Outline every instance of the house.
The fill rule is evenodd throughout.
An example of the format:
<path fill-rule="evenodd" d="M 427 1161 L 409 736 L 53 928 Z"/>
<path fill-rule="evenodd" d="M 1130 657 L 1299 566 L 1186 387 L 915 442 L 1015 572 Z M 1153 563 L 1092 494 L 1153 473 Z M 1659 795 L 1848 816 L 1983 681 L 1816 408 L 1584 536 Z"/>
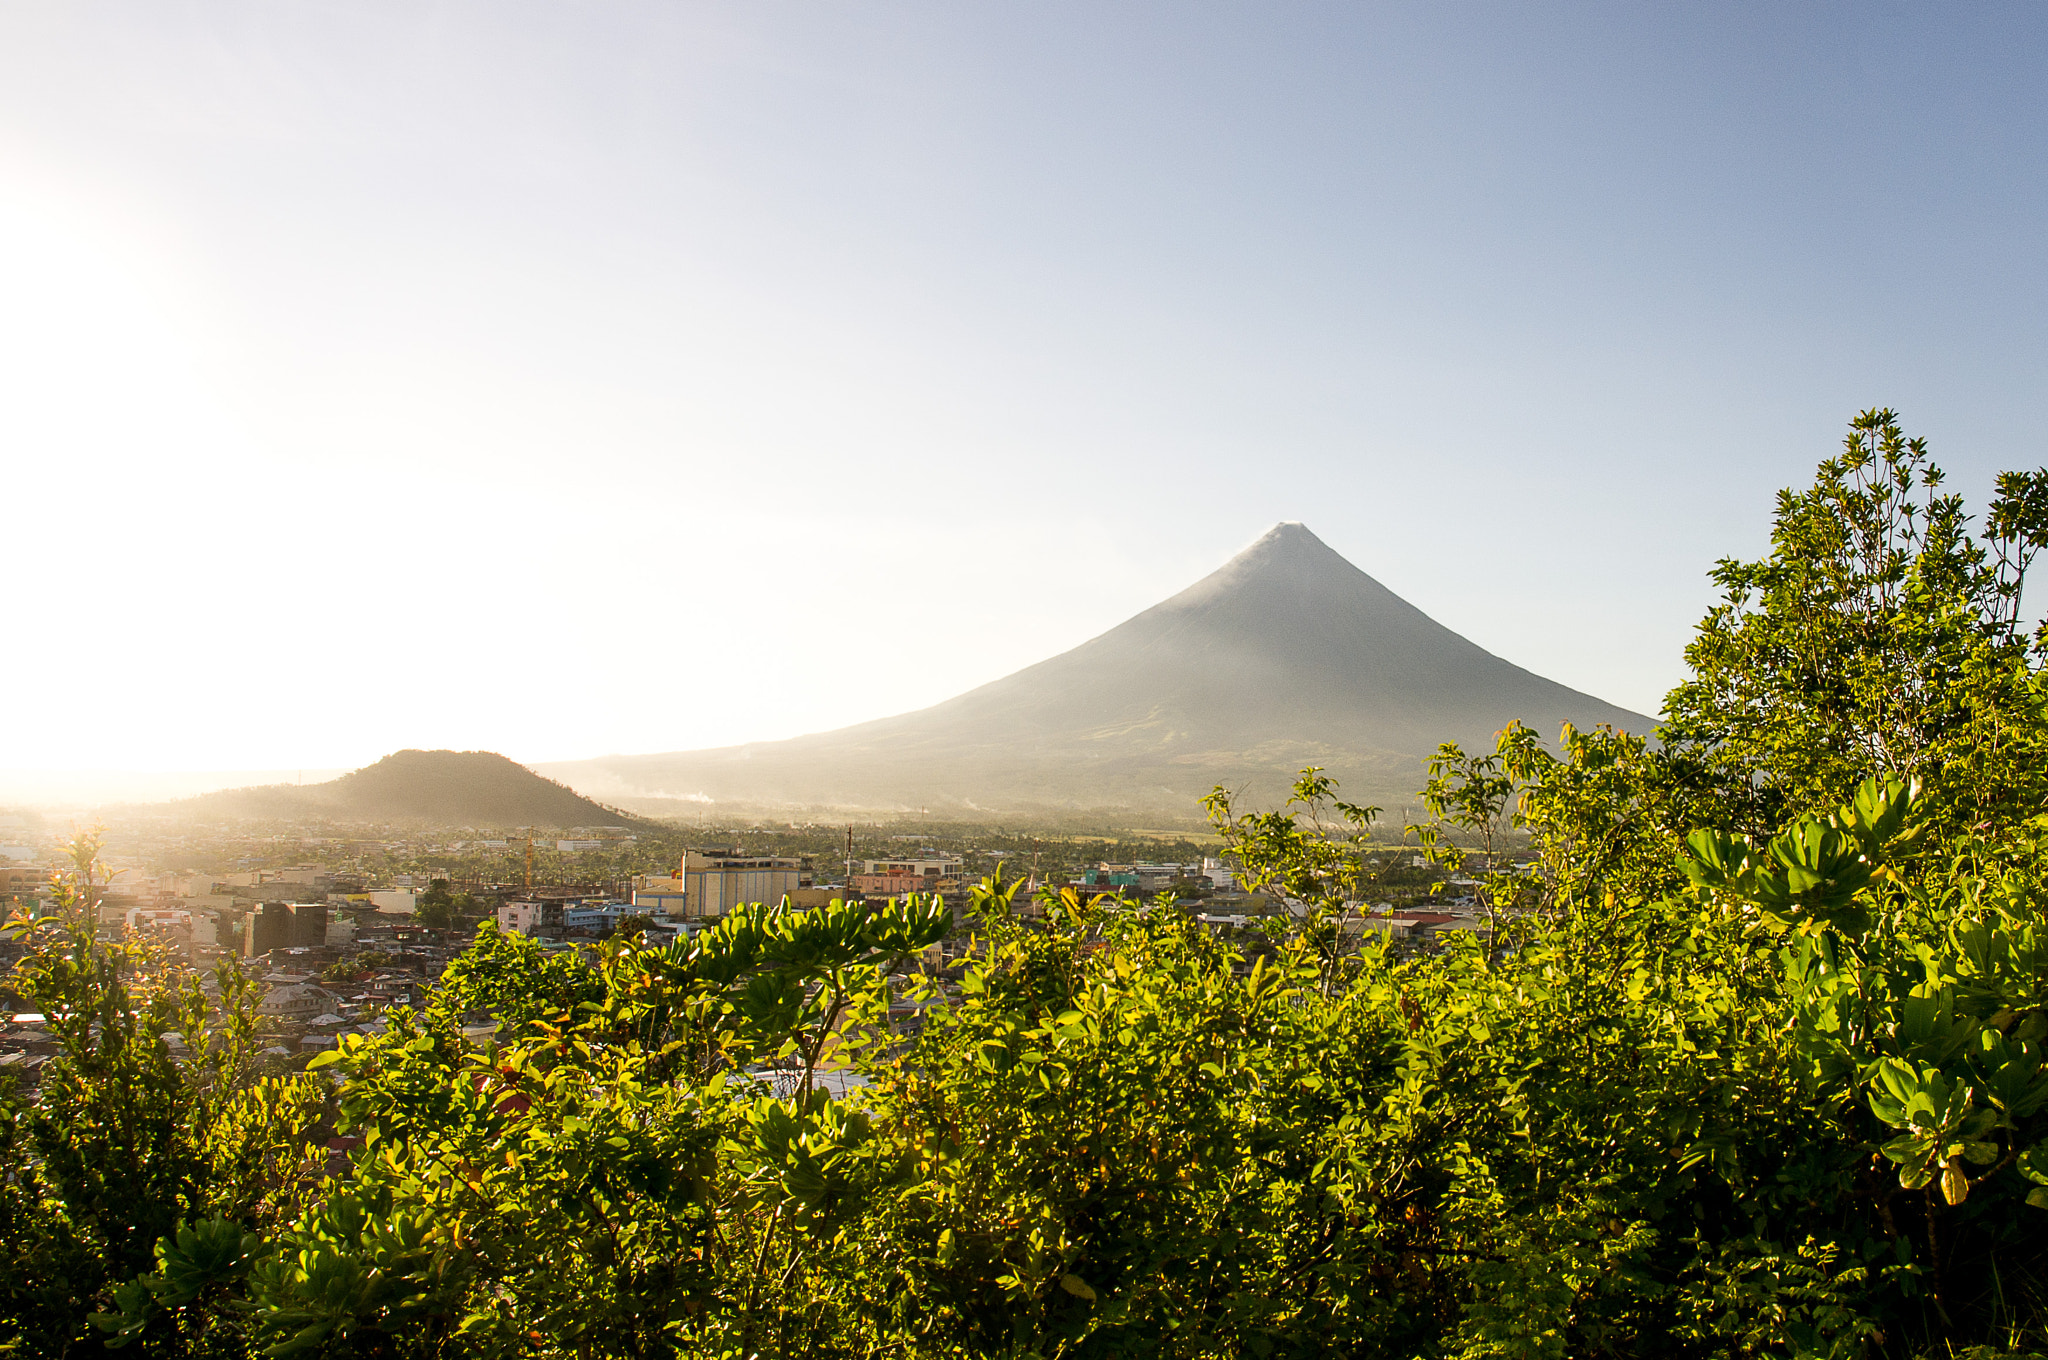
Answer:
<path fill-rule="evenodd" d="M 395 973 L 387 970 L 382 972 L 365 984 L 365 988 L 359 999 L 365 1002 L 385 1006 L 410 1004 L 417 984 L 415 979 L 405 973 Z"/>
<path fill-rule="evenodd" d="M 267 1018 L 291 1020 L 309 1020 L 325 1012 L 331 1003 L 331 998 L 323 990 L 304 984 L 290 984 L 275 987 L 266 993 L 257 1008 L 258 1014 Z"/>

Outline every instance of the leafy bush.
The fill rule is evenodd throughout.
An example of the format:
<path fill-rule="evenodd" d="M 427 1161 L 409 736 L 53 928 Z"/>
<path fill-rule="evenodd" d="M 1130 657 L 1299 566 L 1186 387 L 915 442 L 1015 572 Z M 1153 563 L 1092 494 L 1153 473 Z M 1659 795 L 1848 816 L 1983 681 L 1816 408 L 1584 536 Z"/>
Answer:
<path fill-rule="evenodd" d="M 1719 569 L 1730 600 L 1706 619 L 1662 740 L 1568 729 L 1554 751 L 1515 726 L 1487 753 L 1444 747 L 1430 770 L 1425 851 L 1446 867 L 1485 849 L 1489 927 L 1409 958 L 1360 925 L 1358 903 L 1385 865 L 1374 809 L 1350 805 L 1313 769 L 1277 811 L 1207 804 L 1249 879 L 1299 909 L 1260 932 L 1215 937 L 1173 904 L 1047 892 L 1027 920 L 1001 871 L 975 888 L 965 979 L 943 994 L 912 961 L 955 926 L 935 899 L 800 911 L 752 906 L 660 950 L 618 938 L 585 956 L 482 928 L 431 1004 L 284 1077 L 255 1070 L 246 984 L 224 973 L 217 1010 L 173 968 L 92 934 L 90 844 L 60 915 L 31 924 L 17 985 L 51 1015 L 64 1050 L 35 1100 L 0 1098 L 1 1346 L 16 1352 L 319 1356 L 898 1356 L 1817 1357 L 2038 1354 L 2048 1343 L 2048 936 L 2040 653 L 2016 625 L 2023 569 L 2042 536 L 2043 473 L 2003 479 L 1987 548 L 1970 540 L 1959 503 L 1913 497 L 1939 475 L 1888 413 L 1867 413 L 1811 491 L 1783 499 L 1770 559 Z M 474 1047 L 460 1032 L 470 1010 L 499 1016 L 501 1041 Z"/>

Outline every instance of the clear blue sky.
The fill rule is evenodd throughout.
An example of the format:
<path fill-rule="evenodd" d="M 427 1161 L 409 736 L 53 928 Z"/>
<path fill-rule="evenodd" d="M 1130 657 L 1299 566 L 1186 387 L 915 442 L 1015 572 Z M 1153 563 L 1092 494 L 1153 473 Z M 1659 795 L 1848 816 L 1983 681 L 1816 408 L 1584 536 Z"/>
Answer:
<path fill-rule="evenodd" d="M 787 736 L 923 705 L 1084 640 L 1211 569 L 1278 519 L 1295 519 L 1438 619 L 1524 666 L 1644 710 L 1676 679 L 1715 557 L 1760 551 L 1775 489 L 1805 479 L 1860 407 L 1893 404 L 1975 499 L 1999 467 L 2042 464 L 2048 10 L 2039 6 L 991 4 L 90 3 L 20 0 L 0 10 L 0 360 L 11 618 L 64 658 L 8 677 L 8 766 L 157 769 L 355 765 L 400 745 L 484 746 L 533 761 Z"/>

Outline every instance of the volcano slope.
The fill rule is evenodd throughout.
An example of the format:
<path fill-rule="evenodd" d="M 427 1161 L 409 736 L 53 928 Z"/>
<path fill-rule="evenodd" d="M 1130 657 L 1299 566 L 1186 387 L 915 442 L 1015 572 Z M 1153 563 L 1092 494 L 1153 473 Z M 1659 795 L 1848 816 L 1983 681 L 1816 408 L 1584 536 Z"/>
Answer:
<path fill-rule="evenodd" d="M 1196 814 L 1196 800 L 1217 783 L 1269 802 L 1307 763 L 1323 766 L 1339 779 L 1346 797 L 1412 805 L 1427 756 L 1445 739 L 1490 750 L 1494 733 L 1517 718 L 1553 739 L 1565 721 L 1650 733 L 1655 721 L 1523 670 L 1443 627 L 1347 561 L 1299 523 L 1282 523 L 1204 580 L 1079 647 L 927 709 L 791 740 L 664 755 L 618 756 L 541 768 L 591 796 L 633 807 L 676 798 L 757 808 L 928 810 L 932 815 L 1021 817 L 1051 813 Z"/>

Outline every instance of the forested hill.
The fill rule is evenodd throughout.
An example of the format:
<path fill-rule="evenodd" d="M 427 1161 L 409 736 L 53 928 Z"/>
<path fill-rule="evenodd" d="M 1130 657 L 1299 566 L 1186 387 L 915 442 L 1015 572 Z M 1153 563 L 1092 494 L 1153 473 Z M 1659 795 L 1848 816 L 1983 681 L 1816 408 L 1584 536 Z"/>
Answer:
<path fill-rule="evenodd" d="M 495 752 L 403 750 L 337 779 L 313 785 L 276 785 L 227 790 L 176 804 L 178 811 L 204 816 L 289 817 L 327 816 L 374 821 L 420 821 L 452 826 L 527 826 L 544 827 L 643 826 L 647 823 L 589 799 Z"/>

